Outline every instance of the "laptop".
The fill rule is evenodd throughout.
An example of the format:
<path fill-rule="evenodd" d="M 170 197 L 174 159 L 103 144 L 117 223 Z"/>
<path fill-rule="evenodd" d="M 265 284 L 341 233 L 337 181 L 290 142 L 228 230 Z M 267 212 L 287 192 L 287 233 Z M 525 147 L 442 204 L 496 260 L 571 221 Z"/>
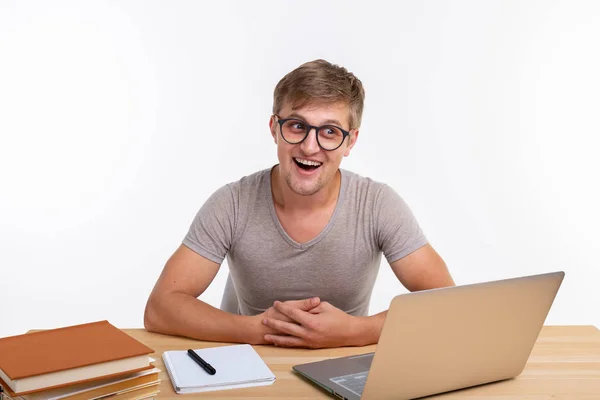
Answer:
<path fill-rule="evenodd" d="M 392 300 L 377 347 L 375 352 L 293 366 L 294 371 L 339 398 L 372 400 L 385 399 L 411 399 L 516 377 L 524 368 L 564 277 L 563 271 L 538 275 L 460 286 L 436 289 L 398 295 Z"/>

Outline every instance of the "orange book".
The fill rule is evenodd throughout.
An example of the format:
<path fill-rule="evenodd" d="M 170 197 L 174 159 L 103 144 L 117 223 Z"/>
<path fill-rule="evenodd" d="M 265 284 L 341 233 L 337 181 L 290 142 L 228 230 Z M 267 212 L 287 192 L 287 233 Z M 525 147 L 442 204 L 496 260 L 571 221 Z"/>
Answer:
<path fill-rule="evenodd" d="M 0 377 L 13 394 L 19 395 L 80 382 L 115 376 L 127 372 L 131 372 L 152 368 L 148 356 L 155 351 L 118 329 L 106 321 L 90 323 L 8 337 L 0 339 Z"/>
<path fill-rule="evenodd" d="M 154 385 L 143 388 L 130 391 L 124 392 L 119 394 L 113 395 L 108 398 L 111 400 L 136 400 L 147 399 L 152 397 L 158 395 L 159 392 L 158 385 Z"/>
<path fill-rule="evenodd" d="M 16 397 L 12 400 L 86 400 L 94 398 L 98 398 L 125 392 L 160 384 L 159 374 L 160 370 L 156 368 L 151 369 L 130 374 L 121 375 L 117 377 L 97 380 L 37 392 L 26 395 Z"/>

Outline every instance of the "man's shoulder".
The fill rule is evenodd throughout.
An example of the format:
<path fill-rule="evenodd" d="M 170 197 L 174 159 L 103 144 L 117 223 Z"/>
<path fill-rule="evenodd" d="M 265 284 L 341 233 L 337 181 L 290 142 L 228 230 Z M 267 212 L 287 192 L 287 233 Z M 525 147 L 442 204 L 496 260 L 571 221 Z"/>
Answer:
<path fill-rule="evenodd" d="M 354 172 L 344 169 L 340 169 L 342 175 L 342 179 L 346 181 L 346 191 L 362 193 L 366 195 L 376 196 L 383 188 L 388 188 L 390 187 L 386 184 L 370 177 L 364 176 Z"/>
<path fill-rule="evenodd" d="M 264 192 L 269 188 L 270 174 L 271 168 L 267 169 L 264 169 L 242 177 L 234 181 L 230 181 L 219 188 L 216 192 L 221 194 L 223 196 L 232 196 L 235 201 L 243 202 L 252 198 L 256 198 L 257 196 L 262 197 Z"/>
<path fill-rule="evenodd" d="M 227 186 L 236 191 L 246 191 L 250 189 L 257 190 L 270 179 L 270 174 L 271 168 L 267 168 L 253 173 L 248 175 L 243 176 L 237 180 L 230 182 L 225 186 Z"/>

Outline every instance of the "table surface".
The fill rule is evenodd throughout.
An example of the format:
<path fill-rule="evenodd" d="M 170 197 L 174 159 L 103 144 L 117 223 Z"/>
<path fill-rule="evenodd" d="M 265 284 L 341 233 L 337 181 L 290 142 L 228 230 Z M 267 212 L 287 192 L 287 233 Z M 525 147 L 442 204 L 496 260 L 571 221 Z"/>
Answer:
<path fill-rule="evenodd" d="M 518 378 L 429 397 L 426 399 L 444 399 L 543 400 L 600 399 L 600 331 L 592 326 L 544 326 L 534 347 L 525 369 Z M 276 382 L 270 386 L 228 390 L 185 395 L 178 395 L 174 392 L 162 361 L 162 353 L 167 350 L 181 350 L 228 345 L 229 343 L 206 342 L 171 336 L 150 333 L 142 329 L 123 329 L 127 333 L 155 350 L 152 357 L 156 359 L 155 365 L 161 370 L 160 377 L 161 381 L 159 399 L 209 399 L 213 398 L 244 399 L 256 400 L 278 398 L 301 399 L 333 398 L 325 392 L 296 375 L 291 369 L 293 365 L 374 351 L 375 346 L 311 350 L 278 348 L 273 346 L 253 346 L 276 376 Z"/>

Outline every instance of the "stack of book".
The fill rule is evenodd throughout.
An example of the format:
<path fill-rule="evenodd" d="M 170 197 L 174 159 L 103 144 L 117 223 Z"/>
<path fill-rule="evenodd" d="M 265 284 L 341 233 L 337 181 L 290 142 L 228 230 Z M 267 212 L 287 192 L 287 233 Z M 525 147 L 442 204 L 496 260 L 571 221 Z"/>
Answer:
<path fill-rule="evenodd" d="M 0 339 L 0 384 L 2 391 L 0 398 L 11 400 L 86 400 L 97 399 L 109 396 L 111 400 L 137 400 L 154 398 L 159 392 L 159 370 L 152 365 L 153 359 L 149 357 L 153 350 L 112 325 L 107 321 L 96 322 L 8 337 Z"/>

